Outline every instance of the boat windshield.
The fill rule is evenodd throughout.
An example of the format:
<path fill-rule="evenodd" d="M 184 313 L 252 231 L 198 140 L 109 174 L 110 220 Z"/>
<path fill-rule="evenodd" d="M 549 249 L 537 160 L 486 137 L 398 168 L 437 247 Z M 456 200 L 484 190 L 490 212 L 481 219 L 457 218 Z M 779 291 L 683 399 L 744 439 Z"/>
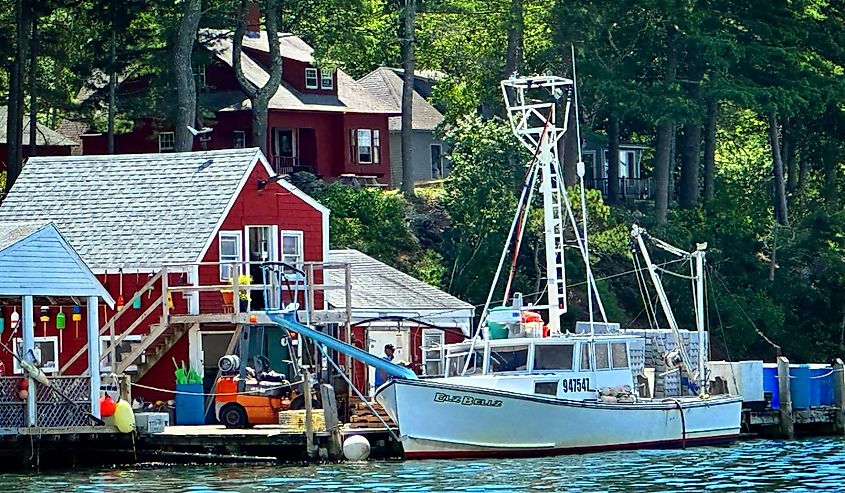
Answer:
<path fill-rule="evenodd" d="M 573 364 L 574 344 L 556 345 L 538 344 L 535 346 L 534 367 L 535 370 L 573 370 Z"/>
<path fill-rule="evenodd" d="M 527 346 L 507 346 L 503 347 L 490 347 L 490 358 L 489 373 L 501 372 L 520 371 L 527 369 L 528 351 Z"/>
<path fill-rule="evenodd" d="M 459 353 L 449 354 L 447 357 L 447 367 L 446 376 L 449 377 L 462 375 L 466 361 L 467 352 L 461 352 Z M 466 375 L 470 375 L 480 373 L 483 371 L 483 358 L 484 348 L 476 348 L 471 356 L 470 363 L 467 369 Z"/>

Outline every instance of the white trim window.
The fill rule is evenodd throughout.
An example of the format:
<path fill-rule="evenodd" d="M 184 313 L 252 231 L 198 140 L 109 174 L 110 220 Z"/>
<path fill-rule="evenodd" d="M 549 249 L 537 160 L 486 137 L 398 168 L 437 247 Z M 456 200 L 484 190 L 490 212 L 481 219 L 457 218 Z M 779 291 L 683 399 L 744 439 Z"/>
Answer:
<path fill-rule="evenodd" d="M 319 84 L 318 77 L 318 70 L 315 68 L 305 68 L 305 85 L 306 89 L 318 89 L 319 87 L 318 82 Z"/>
<path fill-rule="evenodd" d="M 103 359 L 100 365 L 101 373 L 108 373 L 112 372 L 112 367 L 110 347 L 111 336 L 100 336 L 100 353 Z M 127 335 L 116 347 L 115 356 L 118 361 L 123 360 L 122 355 L 130 353 L 132 349 L 131 344 L 142 342 L 143 336 L 139 335 Z M 127 367 L 125 371 L 138 371 L 136 363 Z M 143 353 L 138 360 L 142 364 L 146 362 L 146 357 Z"/>
<path fill-rule="evenodd" d="M 171 152 L 175 150 L 175 132 L 158 132 L 158 144 L 160 153 L 167 152 Z"/>
<path fill-rule="evenodd" d="M 442 148 L 441 144 L 437 143 L 431 143 L 430 146 L 430 154 L 432 173 L 432 179 L 438 179 L 443 178 L 444 174 L 443 165 Z"/>
<path fill-rule="evenodd" d="M 321 89 L 326 90 L 332 90 L 334 86 L 333 81 L 334 83 L 333 74 L 333 70 L 329 69 L 320 69 L 321 80 L 320 81 Z"/>
<path fill-rule="evenodd" d="M 202 89 L 207 86 L 206 65 L 204 64 L 199 64 L 197 65 L 193 65 L 193 73 L 195 80 L 197 89 Z"/>
<path fill-rule="evenodd" d="M 422 371 L 424 376 L 443 376 L 445 367 L 444 363 L 445 359 L 444 346 L 444 334 L 442 330 L 436 329 L 422 329 Z"/>
<path fill-rule="evenodd" d="M 41 370 L 46 373 L 54 373 L 59 371 L 59 342 L 57 336 L 49 336 L 47 337 L 34 337 L 34 347 L 33 351 L 37 366 L 40 366 Z M 13 348 L 15 355 L 18 356 L 23 343 L 22 338 L 15 338 Z M 13 370 L 14 374 L 24 374 L 20 366 L 17 357 L 13 357 Z"/>
<path fill-rule="evenodd" d="M 377 165 L 380 161 L 380 133 L 378 129 L 372 130 L 373 140 L 373 147 L 372 151 L 373 155 L 373 163 Z"/>
<path fill-rule="evenodd" d="M 357 155 L 357 162 L 361 164 L 373 164 L 373 140 L 372 142 L 373 135 L 371 129 L 357 129 L 356 133 Z"/>
<path fill-rule="evenodd" d="M 239 231 L 221 231 L 218 236 L 220 281 L 225 282 L 230 282 L 233 277 L 232 264 L 241 264 L 242 260 L 242 233 Z"/>
<path fill-rule="evenodd" d="M 280 244 L 281 262 L 297 266 L 304 262 L 303 235 L 303 231 L 287 230 L 282 230 L 280 233 Z"/>
<path fill-rule="evenodd" d="M 243 130 L 234 130 L 233 135 L 233 149 L 241 149 L 246 147 L 246 132 Z"/>

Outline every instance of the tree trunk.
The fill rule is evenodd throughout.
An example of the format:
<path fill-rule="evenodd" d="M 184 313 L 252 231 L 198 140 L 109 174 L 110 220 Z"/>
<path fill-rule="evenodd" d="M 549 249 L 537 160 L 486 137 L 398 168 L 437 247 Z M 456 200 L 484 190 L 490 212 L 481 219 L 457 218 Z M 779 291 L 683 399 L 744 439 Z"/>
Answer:
<path fill-rule="evenodd" d="M 202 0 L 184 0 L 173 58 L 173 66 L 177 92 L 177 112 L 175 122 L 175 151 L 180 152 L 193 150 L 194 136 L 187 128 L 196 124 L 196 101 L 197 97 L 195 80 L 193 75 L 192 52 L 199 22 L 202 14 Z"/>
<path fill-rule="evenodd" d="M 798 165 L 796 157 L 797 152 L 795 142 L 794 132 L 791 124 L 788 121 L 784 128 L 782 147 L 782 155 L 784 162 L 786 177 L 786 190 L 791 194 L 796 191 L 798 176 Z"/>
<path fill-rule="evenodd" d="M 707 114 L 705 126 L 704 147 L 704 202 L 708 203 L 713 201 L 715 193 L 715 163 L 716 137 L 718 114 L 718 101 L 712 98 L 708 101 L 707 108 Z"/>
<path fill-rule="evenodd" d="M 402 167 L 402 173 L 401 190 L 405 197 L 411 199 L 414 195 L 413 162 L 413 104 L 415 69 L 415 38 L 416 0 L 404 0 L 403 16 L 404 24 L 402 40 L 403 64 L 404 71 L 403 78 L 401 141 Z"/>
<path fill-rule="evenodd" d="M 259 146 L 263 154 L 269 157 L 267 136 L 268 132 L 268 104 L 270 99 L 277 91 L 282 78 L 282 59 L 278 42 L 270 42 L 269 47 L 271 59 L 269 79 L 260 89 L 245 77 L 241 62 L 243 39 L 247 26 L 247 14 L 251 0 L 241 0 L 237 15 L 237 23 L 233 38 L 233 45 L 232 66 L 240 88 L 250 98 L 252 109 L 252 132 L 253 144 Z M 268 40 L 278 40 L 278 28 L 281 6 L 281 0 L 264 0 L 265 25 Z"/>
<path fill-rule="evenodd" d="M 116 106 L 117 77 L 116 68 L 116 34 L 114 24 L 112 26 L 110 53 L 109 84 L 108 124 L 107 133 L 107 154 L 115 154 L 115 128 Z"/>
<path fill-rule="evenodd" d="M 15 39 L 14 56 L 10 76 L 8 103 L 7 130 L 8 157 L 7 166 L 6 192 L 10 190 L 22 171 L 23 158 L 22 153 L 23 121 L 24 107 L 24 66 L 26 62 L 28 44 L 26 15 L 24 11 L 23 0 L 15 0 Z"/>
<path fill-rule="evenodd" d="M 679 194 L 679 205 L 683 208 L 691 209 L 698 206 L 699 190 L 699 173 L 701 146 L 701 125 L 697 122 L 689 122 L 684 125 L 684 132 L 683 149 L 681 159 L 681 168 Z"/>
<path fill-rule="evenodd" d="M 655 218 L 658 223 L 666 223 L 670 193 L 669 187 L 672 157 L 672 142 L 674 138 L 674 122 L 670 117 L 665 117 L 659 122 L 656 143 L 656 151 L 654 177 L 655 201 Z M 675 44 L 675 38 L 674 27 L 668 27 L 666 40 L 667 58 L 664 69 L 664 85 L 668 86 L 675 81 L 678 61 L 678 56 Z"/>
<path fill-rule="evenodd" d="M 799 154 L 798 163 L 798 170 L 797 191 L 799 195 L 803 195 L 806 186 L 810 163 L 808 159 L 808 153 L 805 146 L 802 146 L 802 150 Z"/>
<path fill-rule="evenodd" d="M 618 204 L 620 201 L 620 184 L 619 161 L 619 120 L 614 110 L 611 109 L 608 119 L 608 136 L 609 142 L 608 149 L 607 178 L 607 193 L 608 201 L 612 204 Z"/>
<path fill-rule="evenodd" d="M 769 135 L 772 152 L 773 162 L 774 188 L 774 199 L 775 217 L 778 223 L 783 226 L 789 226 L 783 165 L 779 137 L 779 130 L 776 112 L 772 111 L 769 115 Z"/>
<path fill-rule="evenodd" d="M 508 78 L 515 74 L 520 74 L 523 68 L 524 52 L 524 23 L 523 0 L 511 0 L 510 5 L 510 16 L 507 34 L 507 47 L 504 74 L 504 78 Z"/>
<path fill-rule="evenodd" d="M 36 43 L 37 35 L 37 15 L 32 11 L 31 20 L 30 46 L 29 49 L 30 53 L 28 81 L 29 83 L 29 114 L 29 156 L 37 156 L 37 97 L 36 93 L 38 68 Z"/>

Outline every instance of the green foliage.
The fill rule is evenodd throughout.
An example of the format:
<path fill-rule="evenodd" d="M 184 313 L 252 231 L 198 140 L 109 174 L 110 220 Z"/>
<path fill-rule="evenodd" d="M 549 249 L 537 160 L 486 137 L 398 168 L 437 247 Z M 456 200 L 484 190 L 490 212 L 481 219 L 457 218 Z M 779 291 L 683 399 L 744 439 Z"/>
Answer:
<path fill-rule="evenodd" d="M 431 285 L 439 288 L 443 288 L 443 279 L 446 273 L 442 256 L 434 250 L 429 249 L 425 249 L 422 254 L 419 260 L 412 268 L 411 275 Z"/>
<path fill-rule="evenodd" d="M 296 173 L 291 181 L 305 192 L 311 195 L 330 210 L 330 247 L 339 249 L 348 248 L 359 250 L 403 271 L 411 271 L 419 254 L 419 242 L 406 221 L 406 213 L 409 206 L 400 194 L 375 188 L 347 186 L 336 182 L 327 184 L 308 173 Z"/>

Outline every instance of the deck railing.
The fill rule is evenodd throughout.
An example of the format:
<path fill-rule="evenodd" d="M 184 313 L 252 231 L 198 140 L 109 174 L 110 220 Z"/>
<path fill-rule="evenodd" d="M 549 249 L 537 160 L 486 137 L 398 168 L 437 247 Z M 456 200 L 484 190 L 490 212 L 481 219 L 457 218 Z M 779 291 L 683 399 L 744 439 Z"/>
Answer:
<path fill-rule="evenodd" d="M 620 177 L 618 188 L 619 198 L 628 199 L 626 198 L 645 199 L 652 198 L 652 182 L 651 178 L 634 178 Z M 586 187 L 599 190 L 606 196 L 609 194 L 609 180 L 606 178 L 592 178 L 586 180 Z"/>

